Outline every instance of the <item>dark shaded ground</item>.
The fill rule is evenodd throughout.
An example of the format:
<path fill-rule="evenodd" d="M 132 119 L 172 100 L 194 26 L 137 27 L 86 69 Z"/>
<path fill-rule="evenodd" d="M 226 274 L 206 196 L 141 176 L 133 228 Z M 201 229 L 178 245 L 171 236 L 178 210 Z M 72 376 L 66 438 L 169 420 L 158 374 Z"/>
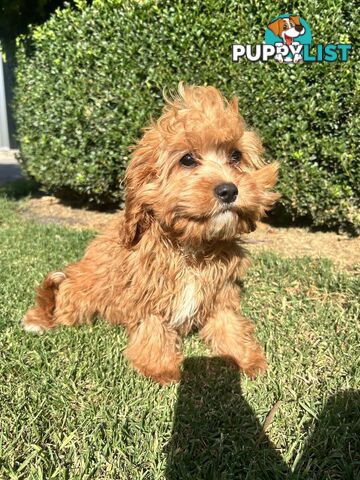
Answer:
<path fill-rule="evenodd" d="M 6 164 L 6 160 L 2 160 L 0 156 L 0 183 L 5 183 L 21 179 L 23 176 L 21 172 L 20 166 L 16 163 L 11 162 L 7 163 Z"/>
<path fill-rule="evenodd" d="M 293 473 L 283 461 L 281 456 L 262 430 L 255 414 L 242 395 L 238 371 L 229 363 L 221 358 L 195 357 L 185 360 L 181 382 L 179 386 L 172 435 L 166 450 L 167 458 L 166 480 L 194 479 L 201 480 L 235 479 L 260 480 L 265 479 L 338 480 L 342 479 L 353 480 L 360 478 L 360 392 L 350 391 L 341 392 L 328 400 L 316 421 L 304 428 L 304 435 L 308 437 L 304 450 Z M 299 453 L 295 451 L 292 463 Z"/>
<path fill-rule="evenodd" d="M 242 395 L 238 370 L 228 361 L 222 358 L 194 357 L 185 359 L 181 382 L 179 386 L 172 435 L 167 451 L 168 462 L 166 472 L 166 480 L 184 480 L 257 479 L 281 479 L 286 478 L 288 470 L 281 457 L 266 435 L 262 436 L 262 428 L 257 419 L 255 414 Z"/>

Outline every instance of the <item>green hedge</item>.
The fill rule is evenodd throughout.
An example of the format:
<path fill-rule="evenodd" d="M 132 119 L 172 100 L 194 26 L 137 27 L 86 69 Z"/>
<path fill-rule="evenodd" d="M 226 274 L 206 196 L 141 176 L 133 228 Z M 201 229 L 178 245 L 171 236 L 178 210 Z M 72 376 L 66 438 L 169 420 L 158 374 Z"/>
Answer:
<path fill-rule="evenodd" d="M 299 2 L 296 12 L 307 20 L 312 29 L 314 43 L 353 43 L 353 49 L 348 62 L 306 64 L 291 66 L 271 62 L 254 64 L 246 61 L 236 64 L 231 62 L 231 47 L 233 43 L 262 43 L 266 24 L 278 14 L 288 12 L 285 5 L 282 10 L 271 0 L 256 0 L 249 2 L 234 0 L 148 1 L 94 0 L 92 7 L 79 0 L 77 10 L 66 8 L 58 11 L 43 25 L 32 30 L 31 36 L 18 42 L 16 104 L 17 125 L 21 148 L 21 161 L 26 171 L 50 190 L 60 193 L 74 193 L 99 203 L 119 203 L 123 197 L 121 181 L 129 157 L 129 146 L 134 143 L 151 116 L 159 113 L 163 104 L 161 91 L 165 88 L 175 89 L 180 80 L 195 84 L 209 84 L 218 87 L 228 96 L 236 94 L 240 100 L 240 108 L 247 122 L 257 130 L 263 139 L 268 157 L 282 162 L 280 188 L 283 195 L 282 203 L 292 218 L 307 217 L 314 225 L 345 228 L 356 231 L 360 224 L 358 204 L 360 179 L 359 158 L 359 76 L 360 72 L 359 55 L 355 45 L 360 37 L 359 22 L 353 19 L 360 18 L 360 4 L 354 0 L 322 1 L 320 10 L 318 2 Z"/>

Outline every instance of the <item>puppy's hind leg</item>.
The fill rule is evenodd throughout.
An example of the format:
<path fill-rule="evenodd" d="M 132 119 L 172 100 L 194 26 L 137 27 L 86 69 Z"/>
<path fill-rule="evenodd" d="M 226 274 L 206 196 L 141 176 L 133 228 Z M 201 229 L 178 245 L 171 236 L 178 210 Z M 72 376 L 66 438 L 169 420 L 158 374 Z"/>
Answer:
<path fill-rule="evenodd" d="M 81 277 L 71 277 L 62 284 L 57 297 L 54 313 L 54 323 L 57 325 L 72 326 L 90 323 L 97 311 L 96 306 L 97 303 L 94 294 L 86 289 Z"/>
<path fill-rule="evenodd" d="M 56 302 L 56 298 L 60 284 L 65 280 L 66 276 L 63 272 L 50 272 L 45 278 L 42 284 L 38 287 L 35 302 L 35 306 L 29 309 L 22 320 L 22 325 L 27 332 L 40 333 L 50 328 L 54 327 L 54 313 Z"/>
<path fill-rule="evenodd" d="M 163 385 L 174 381 L 179 381 L 180 373 L 179 367 L 182 359 L 180 348 L 180 338 L 177 333 L 162 322 L 161 319 L 155 316 L 151 316 L 144 321 L 135 328 L 130 331 L 129 343 L 125 351 L 125 355 L 131 364 L 144 375 L 150 377 L 154 380 Z"/>

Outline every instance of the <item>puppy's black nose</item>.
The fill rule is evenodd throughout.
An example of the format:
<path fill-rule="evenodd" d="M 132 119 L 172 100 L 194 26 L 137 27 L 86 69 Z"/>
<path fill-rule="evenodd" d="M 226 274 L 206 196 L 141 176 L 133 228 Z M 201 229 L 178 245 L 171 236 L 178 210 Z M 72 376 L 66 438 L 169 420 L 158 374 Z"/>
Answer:
<path fill-rule="evenodd" d="M 232 203 L 236 198 L 238 194 L 238 190 L 235 184 L 231 183 L 222 183 L 217 185 L 214 189 L 215 194 L 218 199 L 225 203 Z"/>
<path fill-rule="evenodd" d="M 297 25 L 296 24 L 295 29 L 297 32 L 301 32 L 302 31 L 304 27 L 301 25 Z"/>

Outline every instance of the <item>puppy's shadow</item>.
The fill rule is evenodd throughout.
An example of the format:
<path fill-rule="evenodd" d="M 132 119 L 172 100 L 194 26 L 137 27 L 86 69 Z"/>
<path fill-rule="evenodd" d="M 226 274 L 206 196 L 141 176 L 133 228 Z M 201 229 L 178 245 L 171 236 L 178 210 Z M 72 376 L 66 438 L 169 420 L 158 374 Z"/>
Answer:
<path fill-rule="evenodd" d="M 166 449 L 167 457 L 166 480 L 188 479 L 205 480 L 238 479 L 287 479 L 288 470 L 279 454 L 266 436 L 261 436 L 262 429 L 252 409 L 241 394 L 239 373 L 230 362 L 222 358 L 195 357 L 184 360 L 182 377 L 178 390 L 178 396 L 171 439 Z"/>
<path fill-rule="evenodd" d="M 304 433 L 307 438 L 301 454 L 296 451 L 290 465 L 295 465 L 293 473 L 283 461 L 281 455 L 263 432 L 255 414 L 241 394 L 239 371 L 229 362 L 222 358 L 195 357 L 184 360 L 182 378 L 179 386 L 171 440 L 166 448 L 167 459 L 166 480 L 228 480 L 233 479 L 260 480 L 264 479 L 321 480 L 349 480 L 360 479 L 360 392 L 352 390 L 342 392 L 330 397 L 316 421 L 304 427 Z"/>
<path fill-rule="evenodd" d="M 360 391 L 349 390 L 340 392 L 329 398 L 314 425 L 313 432 L 307 439 L 304 450 L 295 468 L 293 478 L 304 480 L 314 479 L 319 480 L 325 479 L 344 480 L 351 480 L 360 479 Z"/>

